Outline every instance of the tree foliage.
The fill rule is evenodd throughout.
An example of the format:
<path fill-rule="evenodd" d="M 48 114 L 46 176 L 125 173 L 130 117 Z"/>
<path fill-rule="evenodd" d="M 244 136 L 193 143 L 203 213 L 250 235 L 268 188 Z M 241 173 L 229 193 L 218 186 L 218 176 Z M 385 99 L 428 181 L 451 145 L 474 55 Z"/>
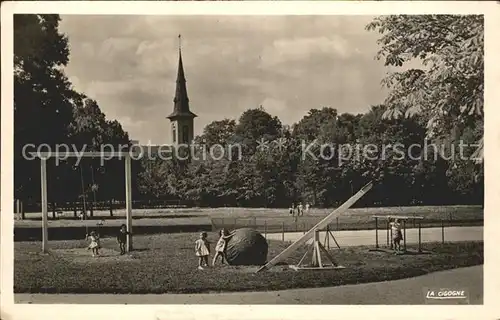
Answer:
<path fill-rule="evenodd" d="M 80 151 L 85 144 L 85 151 L 98 150 L 102 144 L 128 144 L 129 138 L 117 121 L 108 121 L 97 102 L 74 90 L 70 82 L 64 73 L 64 68 L 69 60 L 69 49 L 67 37 L 59 32 L 59 15 L 28 15 L 14 15 L 14 154 L 15 160 L 14 173 L 15 197 L 35 200 L 40 198 L 40 175 L 38 162 L 24 159 L 22 152 L 25 146 L 29 144 L 36 146 L 47 144 L 53 148 L 58 144 L 78 147 Z M 123 179 L 123 170 L 117 170 L 117 166 L 109 166 L 106 175 L 99 169 L 99 161 L 92 159 L 82 160 L 82 167 L 74 171 L 74 159 L 56 165 L 49 161 L 48 172 L 48 181 L 49 201 L 65 201 L 78 199 L 81 195 L 99 193 L 96 197 L 109 198 L 116 196 L 117 190 L 113 183 Z"/>
<path fill-rule="evenodd" d="M 378 17 L 367 26 L 368 30 L 378 31 L 381 35 L 379 41 L 380 49 L 376 58 L 383 59 L 386 66 L 401 67 L 410 62 L 421 61 L 422 67 L 393 72 L 382 82 L 390 91 L 385 103 L 388 108 L 385 115 L 391 117 L 418 115 L 426 120 L 427 133 L 430 138 L 457 140 L 465 128 L 473 126 L 484 118 L 484 20 L 482 15 L 394 15 Z M 478 138 L 480 145 L 483 139 Z"/>

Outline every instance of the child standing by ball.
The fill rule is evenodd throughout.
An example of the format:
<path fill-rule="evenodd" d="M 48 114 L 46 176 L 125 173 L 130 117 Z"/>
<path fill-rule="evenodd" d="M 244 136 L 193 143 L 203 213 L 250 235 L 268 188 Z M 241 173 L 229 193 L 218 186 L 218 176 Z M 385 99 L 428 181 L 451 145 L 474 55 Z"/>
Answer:
<path fill-rule="evenodd" d="M 202 232 L 199 239 L 195 241 L 195 252 L 197 257 L 198 255 L 199 259 L 199 264 L 198 268 L 199 270 L 203 270 L 203 266 L 209 267 L 208 260 L 208 259 L 210 252 L 210 244 L 208 240 L 207 239 L 207 234 L 206 232 Z"/>
<path fill-rule="evenodd" d="M 99 237 L 96 233 L 95 231 L 91 231 L 90 235 L 87 236 L 87 238 L 89 238 L 91 242 L 88 247 L 89 250 L 92 250 L 92 256 L 94 257 L 99 255 L 100 242 Z"/>
<path fill-rule="evenodd" d="M 221 259 L 222 264 L 225 264 L 225 249 L 227 241 L 232 235 L 228 233 L 226 229 L 221 229 L 219 233 L 219 237 L 220 236 L 215 248 L 215 256 L 214 256 L 212 265 L 215 265 L 216 262 L 219 256 Z"/>

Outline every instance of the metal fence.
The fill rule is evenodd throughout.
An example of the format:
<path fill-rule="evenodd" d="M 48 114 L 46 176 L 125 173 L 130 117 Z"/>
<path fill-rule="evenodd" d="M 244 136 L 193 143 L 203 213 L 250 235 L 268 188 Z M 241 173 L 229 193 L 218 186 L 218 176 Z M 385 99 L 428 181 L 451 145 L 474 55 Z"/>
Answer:
<path fill-rule="evenodd" d="M 94 211 L 109 211 L 109 214 L 112 218 L 114 210 L 124 209 L 126 206 L 124 201 L 120 200 L 94 201 L 88 199 L 85 203 L 82 201 L 60 202 L 51 202 L 48 206 L 54 217 L 63 212 L 73 212 L 75 217 L 83 211 L 84 207 L 86 207 L 87 215 L 92 216 Z M 179 200 L 135 200 L 131 202 L 135 209 L 156 209 L 179 208 L 188 208 L 193 207 L 193 203 Z M 25 213 L 36 212 L 41 212 L 41 204 L 38 202 L 24 202 L 17 199 L 14 202 L 14 213 L 20 216 L 20 219 L 24 219 Z"/>
<path fill-rule="evenodd" d="M 304 233 L 308 231 L 321 220 L 324 216 L 303 216 L 301 217 L 275 217 L 277 218 L 261 217 L 233 218 L 229 217 L 213 218 L 211 220 L 212 228 L 214 231 L 222 229 L 232 230 L 242 228 L 251 228 L 260 232 L 264 235 L 281 233 L 284 240 L 286 233 L 295 232 L 300 232 Z M 405 221 L 405 228 L 411 229 L 436 227 L 440 227 L 442 231 L 442 241 L 445 241 L 445 227 L 474 226 L 483 226 L 483 219 L 473 218 L 467 219 L 453 216 L 453 214 L 447 214 L 445 217 L 429 219 L 410 218 Z M 387 227 L 385 223 L 377 222 L 371 216 L 361 217 L 341 216 L 336 219 L 321 231 L 375 230 L 385 231 Z"/>

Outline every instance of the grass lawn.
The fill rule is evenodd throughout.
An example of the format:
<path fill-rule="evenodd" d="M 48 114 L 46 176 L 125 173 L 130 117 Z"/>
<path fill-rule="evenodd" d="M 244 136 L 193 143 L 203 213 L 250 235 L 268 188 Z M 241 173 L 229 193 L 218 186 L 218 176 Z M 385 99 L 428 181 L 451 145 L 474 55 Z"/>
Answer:
<path fill-rule="evenodd" d="M 134 234 L 155 234 L 185 232 L 195 232 L 200 230 L 215 231 L 221 228 L 234 229 L 245 227 L 255 228 L 263 233 L 300 232 L 308 230 L 334 209 L 319 209 L 313 208 L 309 213 L 297 218 L 291 216 L 286 209 L 248 208 L 191 208 L 187 209 L 160 209 L 148 210 L 138 209 L 133 211 Z M 417 207 L 354 208 L 346 211 L 329 225 L 329 230 L 366 230 L 375 229 L 375 222 L 372 215 L 392 215 L 423 216 L 421 223 L 421 228 L 446 226 L 483 226 L 483 209 L 479 206 L 421 206 Z M 53 220 L 49 213 L 49 239 L 56 240 L 66 240 L 75 239 L 85 234 L 87 228 L 95 229 L 97 223 L 104 219 L 103 224 L 99 227 L 102 235 L 115 233 L 118 226 L 126 222 L 124 210 L 114 210 L 114 217 L 109 217 L 109 212 L 97 211 L 93 219 L 85 221 L 72 219 L 72 212 L 66 212 L 65 216 Z M 41 241 L 41 217 L 39 213 L 26 213 L 26 220 L 18 220 L 14 221 L 15 229 L 15 241 Z M 418 228 L 418 220 L 409 219 L 406 228 Z M 382 230 L 386 228 L 385 221 L 378 220 L 378 228 Z"/>
<path fill-rule="evenodd" d="M 335 209 L 311 209 L 309 213 L 295 219 L 289 214 L 287 209 L 249 208 L 190 208 L 188 209 L 141 209 L 133 210 L 134 225 L 143 226 L 154 226 L 163 225 L 174 226 L 197 225 L 213 225 L 217 228 L 224 227 L 230 228 L 250 226 L 262 229 L 266 227 L 272 230 L 281 231 L 284 224 L 286 231 L 293 231 L 304 226 L 312 226 Z M 482 224 L 483 216 L 483 209 L 479 206 L 422 206 L 416 207 L 350 208 L 338 218 L 338 226 L 340 230 L 365 229 L 373 229 L 375 225 L 372 215 L 391 215 L 424 216 L 422 227 L 440 226 L 442 219 L 449 225 L 473 225 Z M 65 212 L 63 217 L 52 220 L 49 212 L 49 227 L 77 227 L 94 224 L 104 218 L 106 226 L 118 226 L 125 222 L 125 210 L 115 210 L 113 218 L 109 216 L 109 212 L 101 211 L 96 211 L 92 220 L 84 221 L 73 219 L 72 212 Z M 15 227 L 26 228 L 34 227 L 40 228 L 41 213 L 26 213 L 26 220 L 15 220 Z M 338 229 L 336 220 L 332 225 L 332 229 Z"/>
<path fill-rule="evenodd" d="M 239 291 L 259 291 L 298 288 L 333 286 L 398 279 L 420 275 L 435 271 L 483 264 L 483 242 L 471 242 L 442 244 L 425 244 L 424 248 L 433 252 L 432 254 L 398 256 L 379 252 L 368 252 L 368 247 L 355 247 L 332 251 L 333 257 L 347 269 L 331 271 L 305 271 L 297 272 L 280 265 L 266 272 L 254 273 L 257 267 L 235 267 L 219 266 L 201 271 L 196 269 L 197 260 L 194 254 L 194 242 L 197 238 L 197 234 L 177 234 L 134 236 L 135 251 L 129 255 L 119 256 L 114 238 L 102 238 L 103 256 L 93 259 L 85 248 L 87 243 L 82 240 L 51 242 L 51 254 L 40 254 L 40 242 L 15 242 L 14 283 L 14 293 L 189 293 Z M 269 241 L 269 260 L 290 245 L 279 241 Z M 286 262 L 291 264 L 296 263 L 304 253 L 305 247 L 299 250 Z M 216 234 L 209 234 L 210 241 L 216 242 Z"/>

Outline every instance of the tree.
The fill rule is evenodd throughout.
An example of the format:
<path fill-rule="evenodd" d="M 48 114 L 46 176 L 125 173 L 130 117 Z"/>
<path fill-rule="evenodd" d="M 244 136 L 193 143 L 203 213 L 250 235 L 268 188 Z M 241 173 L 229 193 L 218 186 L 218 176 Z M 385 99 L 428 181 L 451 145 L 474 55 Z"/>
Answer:
<path fill-rule="evenodd" d="M 428 138 L 456 140 L 465 128 L 473 126 L 484 118 L 483 108 L 484 80 L 484 18 L 479 15 L 392 15 L 379 17 L 366 26 L 367 30 L 375 30 L 382 34 L 378 42 L 381 47 L 376 58 L 385 60 L 385 65 L 400 67 L 413 60 L 421 61 L 422 67 L 391 73 L 382 83 L 391 90 L 385 102 L 388 108 L 384 116 L 393 117 L 418 115 L 426 120 Z M 482 146 L 482 138 L 478 141 Z"/>
<path fill-rule="evenodd" d="M 74 145 L 80 148 L 86 145 L 85 151 L 97 150 L 104 144 L 129 144 L 128 135 L 117 121 L 107 121 L 96 101 L 74 91 L 63 71 L 69 60 L 68 38 L 58 31 L 60 17 L 56 15 L 14 15 L 14 154 L 15 158 L 14 177 L 16 198 L 39 200 L 40 173 L 38 162 L 28 160 L 22 157 L 23 147 L 30 143 L 36 146 L 47 144 L 53 149 L 56 144 Z M 74 160 L 60 164 L 56 167 L 52 161 L 48 161 L 48 193 L 49 201 L 73 200 L 82 192 L 80 172 L 72 168 Z M 85 185 L 95 181 L 94 189 L 112 196 L 118 189 L 110 183 L 119 181 L 123 175 L 123 170 L 116 170 L 114 161 L 105 175 L 96 169 L 99 165 L 98 159 L 87 159 L 81 164 L 92 168 L 82 170 Z M 96 188 L 106 182 L 107 188 Z"/>
<path fill-rule="evenodd" d="M 72 105 L 71 100 L 74 95 L 71 85 L 61 69 L 68 63 L 69 50 L 67 38 L 59 32 L 58 27 L 60 19 L 58 15 L 40 15 L 24 14 L 14 16 L 14 151 L 15 161 L 14 174 L 15 198 L 39 197 L 39 170 L 37 162 L 28 160 L 22 157 L 22 148 L 28 144 L 39 145 L 43 143 L 53 146 L 58 143 L 68 143 L 68 127 L 72 118 Z"/>
<path fill-rule="evenodd" d="M 331 123 L 335 124 L 338 115 L 337 110 L 329 107 L 325 107 L 321 109 L 311 109 L 306 116 L 303 117 L 293 128 L 293 134 L 294 138 L 306 141 L 312 141 L 318 138 L 321 126 L 327 124 Z"/>
<path fill-rule="evenodd" d="M 218 145 L 225 146 L 229 140 L 235 133 L 236 124 L 235 120 L 229 119 L 225 119 L 218 121 L 214 121 L 207 125 L 204 129 L 202 135 L 196 137 L 195 142 L 198 144 L 204 144 L 209 148 L 214 145 Z"/>
<path fill-rule="evenodd" d="M 258 141 L 262 139 L 266 141 L 271 141 L 277 138 L 280 134 L 282 127 L 281 121 L 275 116 L 274 118 L 261 107 L 259 108 L 246 110 L 240 117 L 235 129 L 235 136 L 232 142 L 242 144 L 245 153 L 253 153 L 258 145 Z"/>
<path fill-rule="evenodd" d="M 52 145 L 66 141 L 68 126 L 72 117 L 72 110 L 71 99 L 74 93 L 68 80 L 61 69 L 68 63 L 69 50 L 66 37 L 59 33 L 58 24 L 60 20 L 58 15 L 14 15 L 14 88 L 15 144 L 18 149 L 28 142 L 36 144 L 45 143 Z"/>
<path fill-rule="evenodd" d="M 142 169 L 139 175 L 138 180 L 139 190 L 141 194 L 146 195 L 155 199 L 163 199 L 174 196 L 177 192 L 175 183 L 172 179 L 172 175 L 174 172 L 173 164 L 169 161 L 158 159 L 151 159 L 143 158 L 141 161 Z"/>
<path fill-rule="evenodd" d="M 351 183 L 342 178 L 342 161 L 339 157 L 343 145 L 356 142 L 356 133 L 355 129 L 360 117 L 346 114 L 338 115 L 337 110 L 329 107 L 325 107 L 321 109 L 312 109 L 294 126 L 293 137 L 312 152 L 304 152 L 300 156 L 301 160 L 298 166 L 296 185 L 299 191 L 301 200 L 314 203 L 315 205 L 326 206 L 334 205 L 341 201 L 345 196 L 351 194 Z"/>
<path fill-rule="evenodd" d="M 82 95 L 78 102 L 76 101 L 73 111 L 74 113 L 73 120 L 70 125 L 70 136 L 73 144 L 80 147 L 85 146 L 85 150 L 90 151 L 95 151 L 99 150 L 99 147 L 104 144 L 106 139 L 105 132 L 107 123 L 106 122 L 105 116 L 100 109 L 96 101 L 88 98 Z"/>

